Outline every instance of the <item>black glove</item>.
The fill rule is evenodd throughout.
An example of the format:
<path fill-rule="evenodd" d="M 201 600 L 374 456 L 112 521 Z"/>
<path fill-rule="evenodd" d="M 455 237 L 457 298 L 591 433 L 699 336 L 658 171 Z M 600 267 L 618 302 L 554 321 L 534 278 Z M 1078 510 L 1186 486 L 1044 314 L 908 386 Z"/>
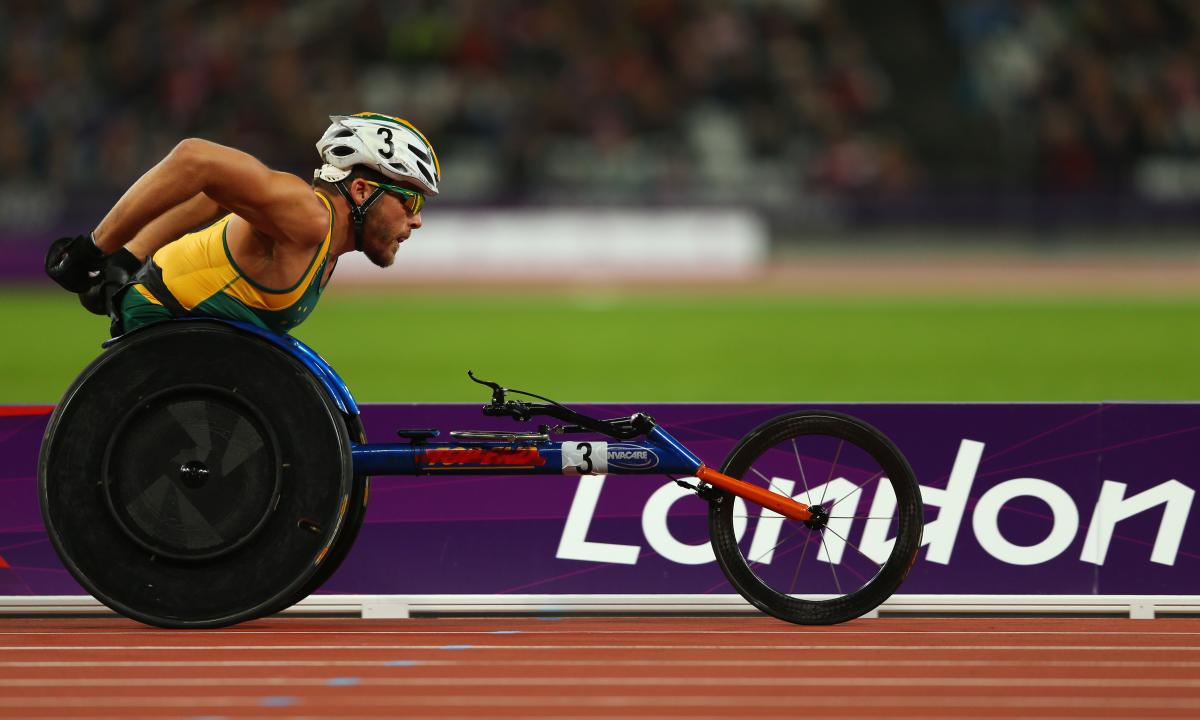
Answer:
<path fill-rule="evenodd" d="M 92 285 L 78 295 L 84 308 L 97 315 L 107 315 L 112 313 L 111 301 L 114 295 L 129 282 L 132 277 L 141 267 L 143 262 L 127 249 L 122 248 L 104 259 L 99 276 L 92 280 Z"/>
<path fill-rule="evenodd" d="M 86 292 L 95 281 L 91 273 L 98 271 L 103 267 L 104 253 L 96 247 L 89 235 L 79 235 L 72 238 L 61 238 L 53 242 L 48 250 L 45 262 L 45 270 L 48 276 L 69 291 L 77 293 Z"/>

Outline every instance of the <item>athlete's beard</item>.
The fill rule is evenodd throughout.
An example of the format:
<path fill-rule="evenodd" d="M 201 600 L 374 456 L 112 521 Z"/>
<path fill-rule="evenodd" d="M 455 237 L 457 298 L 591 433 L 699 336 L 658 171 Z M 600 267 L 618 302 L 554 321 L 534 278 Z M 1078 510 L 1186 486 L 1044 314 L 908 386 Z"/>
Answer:
<path fill-rule="evenodd" d="M 384 268 L 388 267 L 393 264 L 396 255 L 390 251 L 391 241 L 388 241 L 384 246 L 371 244 L 367 244 L 364 248 L 363 252 L 372 263 L 379 267 Z"/>
<path fill-rule="evenodd" d="M 368 216 L 364 230 L 364 245 L 363 252 L 373 264 L 384 269 L 393 264 L 396 255 L 392 250 L 392 239 L 380 240 L 387 237 L 384 233 L 376 231 L 371 216 Z"/>

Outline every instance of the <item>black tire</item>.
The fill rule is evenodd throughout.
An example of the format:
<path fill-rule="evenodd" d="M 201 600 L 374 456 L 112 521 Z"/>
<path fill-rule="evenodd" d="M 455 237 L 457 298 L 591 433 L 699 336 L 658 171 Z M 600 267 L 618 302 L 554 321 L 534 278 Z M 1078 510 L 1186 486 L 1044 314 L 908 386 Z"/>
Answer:
<path fill-rule="evenodd" d="M 330 552 L 313 577 L 298 600 L 306 597 L 320 588 L 340 567 L 352 548 L 358 536 L 365 518 L 369 496 L 370 477 L 356 475 L 353 479 L 352 489 L 343 529 Z M 349 432 L 355 443 L 364 444 L 368 441 L 359 415 L 345 416 Z"/>
<path fill-rule="evenodd" d="M 758 609 L 783 620 L 804 625 L 834 624 L 857 618 L 879 606 L 899 587 L 915 560 L 923 533 L 923 508 L 919 487 L 911 468 L 896 446 L 876 429 L 853 417 L 828 411 L 802 411 L 770 419 L 744 437 L 725 460 L 722 472 L 825 510 L 829 517 L 824 525 L 819 517 L 813 527 L 750 505 L 726 492 L 708 488 L 710 539 L 721 568 L 734 588 Z M 893 490 L 896 512 L 884 514 L 888 504 L 883 487 Z M 886 548 L 886 537 L 895 537 L 889 552 Z M 851 533 L 861 533 L 857 545 Z"/>
<path fill-rule="evenodd" d="M 39 458 L 39 491 L 45 528 L 65 566 L 87 591 L 117 612 L 152 625 L 175 628 L 221 627 L 254 618 L 290 599 L 294 601 L 320 569 L 344 529 L 354 484 L 348 428 L 332 398 L 301 362 L 270 343 L 221 322 L 167 322 L 136 331 L 98 357 L 69 388 L 49 421 Z"/>
<path fill-rule="evenodd" d="M 333 546 L 311 578 L 299 590 L 294 597 L 285 598 L 275 605 L 265 609 L 262 615 L 267 616 L 280 612 L 297 603 L 315 592 L 338 570 L 353 547 L 365 519 L 369 493 L 370 476 L 355 476 L 354 478 L 343 530 L 339 534 Z M 360 415 L 344 416 L 351 437 L 361 445 L 367 441 Z"/>

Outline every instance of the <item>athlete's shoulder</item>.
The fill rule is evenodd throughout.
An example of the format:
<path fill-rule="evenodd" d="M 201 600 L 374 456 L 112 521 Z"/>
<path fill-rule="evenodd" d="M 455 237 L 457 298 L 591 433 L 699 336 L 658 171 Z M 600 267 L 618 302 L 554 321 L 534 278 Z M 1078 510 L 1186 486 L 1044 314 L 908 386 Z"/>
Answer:
<path fill-rule="evenodd" d="M 201 180 L 202 191 L 221 206 L 236 214 L 247 222 L 259 233 L 277 242 L 306 246 L 316 246 L 323 242 L 327 234 L 329 212 L 326 207 L 314 194 L 310 183 L 291 173 L 271 169 L 257 158 L 243 151 L 202 139 L 190 138 L 180 142 L 173 151 Z"/>
<path fill-rule="evenodd" d="M 266 212 L 240 214 L 243 218 L 261 232 L 279 241 L 306 247 L 315 247 L 321 245 L 331 233 L 333 212 L 330 204 L 312 189 L 311 185 L 294 174 L 272 170 L 269 186 L 263 189 L 263 200 L 257 209 L 270 210 Z"/>

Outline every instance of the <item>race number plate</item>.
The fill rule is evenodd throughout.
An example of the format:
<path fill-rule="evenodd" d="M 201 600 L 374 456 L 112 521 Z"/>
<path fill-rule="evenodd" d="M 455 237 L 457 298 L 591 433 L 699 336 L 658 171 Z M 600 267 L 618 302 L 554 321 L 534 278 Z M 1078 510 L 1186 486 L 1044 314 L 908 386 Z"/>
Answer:
<path fill-rule="evenodd" d="M 562 442 L 562 453 L 563 473 L 572 475 L 601 474 L 608 472 L 607 456 L 608 452 L 608 442 Z"/>

